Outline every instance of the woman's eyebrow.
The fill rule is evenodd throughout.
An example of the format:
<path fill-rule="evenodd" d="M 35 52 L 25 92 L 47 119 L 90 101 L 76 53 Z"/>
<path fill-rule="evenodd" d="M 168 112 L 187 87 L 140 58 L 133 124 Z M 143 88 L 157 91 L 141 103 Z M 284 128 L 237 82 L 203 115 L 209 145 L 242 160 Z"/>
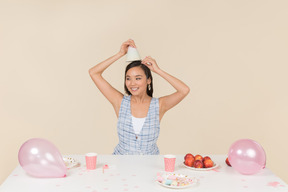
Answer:
<path fill-rule="evenodd" d="M 137 75 L 134 77 L 142 77 L 142 75 Z M 131 77 L 128 75 L 126 75 L 126 77 Z"/>

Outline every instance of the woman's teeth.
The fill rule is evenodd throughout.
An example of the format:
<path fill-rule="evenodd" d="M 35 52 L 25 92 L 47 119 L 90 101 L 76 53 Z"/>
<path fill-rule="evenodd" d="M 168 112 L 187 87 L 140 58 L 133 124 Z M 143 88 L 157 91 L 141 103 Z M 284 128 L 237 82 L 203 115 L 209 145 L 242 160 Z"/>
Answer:
<path fill-rule="evenodd" d="M 132 91 L 134 91 L 138 90 L 138 88 L 131 88 Z"/>

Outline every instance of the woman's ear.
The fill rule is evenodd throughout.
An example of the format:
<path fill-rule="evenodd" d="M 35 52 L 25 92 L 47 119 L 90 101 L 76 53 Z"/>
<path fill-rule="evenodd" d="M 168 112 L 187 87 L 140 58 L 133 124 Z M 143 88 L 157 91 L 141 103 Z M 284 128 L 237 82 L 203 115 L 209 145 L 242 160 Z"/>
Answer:
<path fill-rule="evenodd" d="M 151 78 L 148 78 L 147 80 L 147 84 L 151 84 Z"/>

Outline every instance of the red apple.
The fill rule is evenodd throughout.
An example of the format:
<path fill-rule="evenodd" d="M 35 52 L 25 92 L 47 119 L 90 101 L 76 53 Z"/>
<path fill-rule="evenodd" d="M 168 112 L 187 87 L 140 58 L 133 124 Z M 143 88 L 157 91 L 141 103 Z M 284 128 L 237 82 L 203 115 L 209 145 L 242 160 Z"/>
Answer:
<path fill-rule="evenodd" d="M 194 164 L 194 160 L 195 162 L 194 156 L 189 156 L 188 158 L 187 156 L 184 162 L 185 165 L 192 167 Z"/>
<path fill-rule="evenodd" d="M 191 153 L 187 153 L 184 158 L 185 161 L 187 159 L 185 158 L 189 158 L 193 157 L 194 159 L 194 157 Z"/>
<path fill-rule="evenodd" d="M 195 156 L 195 161 L 198 160 L 203 161 L 203 157 L 202 156 L 198 154 L 198 155 Z"/>
<path fill-rule="evenodd" d="M 206 159 L 206 161 L 205 159 L 203 163 L 205 168 L 208 168 L 213 167 L 214 163 L 211 159 Z"/>
<path fill-rule="evenodd" d="M 204 166 L 202 160 L 195 160 L 194 165 L 195 168 L 203 168 Z"/>
<path fill-rule="evenodd" d="M 207 160 L 208 159 L 212 160 L 211 159 L 209 156 L 205 156 L 203 159 L 203 161 Z"/>
<path fill-rule="evenodd" d="M 225 161 L 227 165 L 231 167 L 231 165 L 229 161 L 228 156 Z"/>

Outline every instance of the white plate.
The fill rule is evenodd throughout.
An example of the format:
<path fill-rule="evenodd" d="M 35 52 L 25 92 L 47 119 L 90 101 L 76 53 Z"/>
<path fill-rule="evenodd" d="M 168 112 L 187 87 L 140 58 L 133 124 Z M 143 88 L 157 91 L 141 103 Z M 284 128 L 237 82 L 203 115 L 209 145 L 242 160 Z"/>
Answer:
<path fill-rule="evenodd" d="M 81 164 L 73 158 L 71 157 L 63 157 L 64 162 L 66 167 L 69 169 L 79 165 Z"/>
<path fill-rule="evenodd" d="M 214 169 L 218 167 L 219 165 L 214 163 L 214 166 L 209 168 L 197 168 L 188 166 L 183 163 L 183 164 L 186 168 L 191 169 L 197 171 L 206 171 Z"/>
<path fill-rule="evenodd" d="M 173 173 L 166 173 L 166 177 L 170 175 L 177 176 L 175 177 L 181 178 L 188 181 L 189 179 L 193 181 L 191 182 L 193 183 L 182 186 L 174 186 L 168 185 L 164 183 L 162 183 L 156 180 L 155 182 L 164 187 L 175 189 L 181 189 L 191 187 L 196 185 L 197 183 L 197 179 L 195 178 L 190 177 L 186 175 Z"/>

